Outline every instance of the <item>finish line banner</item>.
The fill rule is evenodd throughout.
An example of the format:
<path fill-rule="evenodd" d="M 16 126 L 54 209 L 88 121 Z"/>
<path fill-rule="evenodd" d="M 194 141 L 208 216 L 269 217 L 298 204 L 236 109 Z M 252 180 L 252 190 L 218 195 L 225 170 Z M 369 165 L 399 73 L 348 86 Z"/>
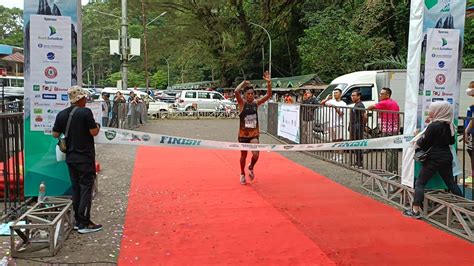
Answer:
<path fill-rule="evenodd" d="M 95 138 L 95 142 L 101 144 L 110 144 L 133 145 L 179 147 L 187 147 L 232 150 L 265 151 L 318 151 L 341 150 L 376 149 L 400 149 L 408 147 L 413 136 L 404 136 L 402 135 L 371 139 L 349 141 L 333 143 L 305 144 L 287 145 L 237 143 L 195 139 L 149 133 L 127 130 L 112 128 L 102 128 L 99 133 Z"/>

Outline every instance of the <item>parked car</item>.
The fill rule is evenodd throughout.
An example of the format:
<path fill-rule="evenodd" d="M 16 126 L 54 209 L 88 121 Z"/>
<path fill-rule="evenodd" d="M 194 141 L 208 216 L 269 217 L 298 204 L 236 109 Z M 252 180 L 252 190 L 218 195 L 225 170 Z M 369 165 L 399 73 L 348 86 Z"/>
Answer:
<path fill-rule="evenodd" d="M 183 111 L 206 111 L 213 112 L 218 110 L 221 106 L 232 105 L 236 106 L 229 100 L 225 99 L 221 93 L 214 91 L 190 90 L 184 90 L 179 92 L 176 96 L 176 105 L 178 110 Z"/>

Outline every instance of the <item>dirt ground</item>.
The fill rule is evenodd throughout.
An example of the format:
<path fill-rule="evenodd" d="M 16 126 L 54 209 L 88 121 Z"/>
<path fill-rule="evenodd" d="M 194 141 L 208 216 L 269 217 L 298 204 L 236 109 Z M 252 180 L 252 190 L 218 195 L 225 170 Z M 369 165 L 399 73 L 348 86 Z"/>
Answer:
<path fill-rule="evenodd" d="M 106 145 L 97 145 L 97 158 L 101 165 L 101 170 L 98 176 L 99 191 L 94 200 L 92 214 L 93 222 L 104 224 L 104 229 L 98 233 L 81 235 L 73 231 L 60 251 L 55 257 L 28 260 L 20 259 L 15 259 L 16 265 L 52 265 L 71 264 L 113 265 L 117 263 L 120 247 L 120 242 L 123 236 L 123 226 L 127 205 L 128 195 L 135 157 L 136 147 L 132 146 Z M 201 139 L 225 141 L 236 141 L 238 125 L 238 120 L 232 119 L 202 119 L 198 120 L 153 120 L 137 129 L 141 131 Z M 301 153 L 291 152 L 282 152 L 284 156 L 333 180 L 360 193 L 365 193 L 360 188 L 360 173 L 315 158 Z M 0 237 L 0 254 L 9 255 L 9 237 Z M 280 143 L 276 139 L 264 134 L 261 137 L 261 143 Z"/>

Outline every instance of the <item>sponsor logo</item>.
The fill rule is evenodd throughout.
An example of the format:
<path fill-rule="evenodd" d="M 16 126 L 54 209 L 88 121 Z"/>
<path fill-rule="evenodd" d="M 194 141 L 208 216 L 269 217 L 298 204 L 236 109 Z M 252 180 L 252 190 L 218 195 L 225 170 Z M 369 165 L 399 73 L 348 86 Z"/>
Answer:
<path fill-rule="evenodd" d="M 36 94 L 34 98 L 41 98 L 41 95 L 40 94 Z"/>
<path fill-rule="evenodd" d="M 425 96 L 431 96 L 431 91 L 430 90 L 426 90 L 425 92 Z"/>
<path fill-rule="evenodd" d="M 50 105 L 49 103 L 39 102 L 33 102 L 33 105 L 31 106 L 36 107 L 49 107 Z"/>
<path fill-rule="evenodd" d="M 203 141 L 197 140 L 182 138 L 181 138 L 166 136 L 161 136 L 160 143 L 165 144 L 163 143 L 174 145 L 194 146 L 198 146 L 202 144 L 200 143 Z"/>
<path fill-rule="evenodd" d="M 50 86 L 42 85 L 42 91 L 52 91 L 52 88 Z"/>
<path fill-rule="evenodd" d="M 40 85 L 33 85 L 33 91 L 40 91 Z"/>
<path fill-rule="evenodd" d="M 290 145 L 286 145 L 282 147 L 287 150 L 294 148 L 294 146 Z"/>
<path fill-rule="evenodd" d="M 438 64 L 439 69 L 440 68 L 444 68 L 445 66 L 445 62 L 443 61 L 439 61 Z"/>
<path fill-rule="evenodd" d="M 450 4 L 450 0 L 446 1 L 443 1 L 444 5 L 445 4 L 443 8 L 442 7 L 441 12 L 446 13 L 451 11 L 450 6 L 451 2 Z"/>
<path fill-rule="evenodd" d="M 64 101 L 68 101 L 69 99 L 67 94 L 61 94 L 61 100 Z"/>
<path fill-rule="evenodd" d="M 441 96 L 441 92 L 437 91 L 433 91 L 433 95 L 436 96 Z"/>
<path fill-rule="evenodd" d="M 454 102 L 453 98 L 447 98 L 447 101 L 451 104 L 455 103 Z"/>
<path fill-rule="evenodd" d="M 39 47 L 37 48 L 53 49 L 62 49 L 65 47 L 61 45 L 51 45 L 40 43 L 37 46 Z"/>
<path fill-rule="evenodd" d="M 65 92 L 69 90 L 66 88 L 55 87 L 57 86 L 53 87 L 53 91 L 58 92 Z"/>
<path fill-rule="evenodd" d="M 48 109 L 46 112 L 49 114 L 55 114 L 59 113 L 60 110 L 56 109 Z"/>
<path fill-rule="evenodd" d="M 54 60 L 55 58 L 55 53 L 51 52 L 48 52 L 46 56 L 48 60 Z"/>
<path fill-rule="evenodd" d="M 56 101 L 55 106 L 61 107 L 65 107 L 70 103 L 66 102 L 57 102 Z"/>
<path fill-rule="evenodd" d="M 395 144 L 399 144 L 403 143 L 403 138 L 399 137 L 397 137 L 394 141 Z"/>
<path fill-rule="evenodd" d="M 427 8 L 429 10 L 438 4 L 438 0 L 426 0 L 424 1 Z"/>
<path fill-rule="evenodd" d="M 57 99 L 57 95 L 55 94 L 42 94 L 42 99 L 51 100 L 55 100 Z"/>
<path fill-rule="evenodd" d="M 236 148 L 240 147 L 239 146 L 238 144 L 230 144 L 229 147 Z"/>
<path fill-rule="evenodd" d="M 49 26 L 50 31 L 50 35 L 48 36 L 52 36 L 56 34 L 57 32 L 56 28 L 53 26 Z"/>
<path fill-rule="evenodd" d="M 453 93 L 449 93 L 443 92 L 440 94 L 443 96 L 453 96 Z"/>
<path fill-rule="evenodd" d="M 47 67 L 44 71 L 45 76 L 49 79 L 53 79 L 56 78 L 58 73 L 56 68 L 54 67 L 51 66 Z"/>
<path fill-rule="evenodd" d="M 368 145 L 368 140 L 361 140 L 359 141 L 351 141 L 344 143 L 336 143 L 331 146 L 333 147 L 367 147 Z"/>
<path fill-rule="evenodd" d="M 442 98 L 432 98 L 432 102 L 444 101 L 444 99 Z"/>
<path fill-rule="evenodd" d="M 447 44 L 448 46 L 448 41 L 444 38 L 442 38 L 441 42 L 442 40 L 442 47 L 446 46 Z"/>
<path fill-rule="evenodd" d="M 110 141 L 114 139 L 115 139 L 116 135 L 117 137 L 117 132 L 113 130 L 109 130 L 105 131 L 105 137 Z"/>
<path fill-rule="evenodd" d="M 59 82 L 53 81 L 46 81 L 43 83 L 48 84 L 56 84 Z"/>
<path fill-rule="evenodd" d="M 443 74 L 438 74 L 436 77 L 436 83 L 439 85 L 443 85 L 446 81 L 446 76 Z"/>
<path fill-rule="evenodd" d="M 41 108 L 34 108 L 33 110 L 34 114 L 42 114 L 43 113 L 43 109 Z"/>
<path fill-rule="evenodd" d="M 150 136 L 146 134 L 142 136 L 142 140 L 146 142 L 150 140 Z"/>
<path fill-rule="evenodd" d="M 448 59 L 452 58 L 452 55 L 439 55 L 435 53 L 433 53 L 432 56 L 434 58 L 444 59 Z"/>
<path fill-rule="evenodd" d="M 439 87 L 435 86 L 435 89 L 440 90 L 444 90 L 447 88 L 445 87 Z"/>
<path fill-rule="evenodd" d="M 38 122 L 43 122 L 43 117 L 40 115 L 39 115 L 35 117 L 35 121 Z"/>
<path fill-rule="evenodd" d="M 38 36 L 38 39 L 41 40 L 52 40 L 61 41 L 65 38 L 57 37 L 57 31 L 55 27 L 53 26 L 49 26 L 49 36 L 45 37 Z"/>
<path fill-rule="evenodd" d="M 448 43 L 447 39 L 443 38 L 441 38 L 441 47 L 432 47 L 432 50 L 435 51 L 452 51 L 453 49 L 449 47 L 445 47 L 449 44 Z M 439 33 L 447 33 L 449 32 L 438 30 Z"/>

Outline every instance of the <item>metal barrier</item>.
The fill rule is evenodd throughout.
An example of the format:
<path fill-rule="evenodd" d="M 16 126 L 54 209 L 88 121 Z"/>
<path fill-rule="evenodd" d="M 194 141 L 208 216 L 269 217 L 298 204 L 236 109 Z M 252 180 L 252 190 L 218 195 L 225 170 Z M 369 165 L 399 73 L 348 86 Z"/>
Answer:
<path fill-rule="evenodd" d="M 398 135 L 402 133 L 402 128 L 404 115 L 400 112 L 396 112 L 376 110 L 368 110 L 360 108 L 348 107 L 331 107 L 316 105 L 301 105 L 300 110 L 300 143 L 322 143 L 375 138 L 387 136 Z M 362 169 L 381 169 L 398 174 L 401 170 L 401 150 L 395 150 L 361 150 L 341 152 L 332 151 L 316 152 L 311 153 L 327 160 L 331 160 L 349 166 Z"/>
<path fill-rule="evenodd" d="M 330 107 L 318 105 L 309 105 L 301 104 L 300 109 L 300 143 L 307 144 L 323 143 L 372 138 L 403 134 L 404 113 L 378 110 L 371 110 L 349 107 Z M 387 150 L 326 151 L 306 152 L 318 158 L 330 161 L 356 169 L 372 170 L 376 169 L 394 174 L 400 174 L 402 165 L 402 150 L 387 149 Z M 474 153 L 472 153 L 472 145 L 468 145 L 473 138 L 472 136 L 466 136 L 466 141 L 463 141 L 464 122 L 473 118 L 459 117 L 459 142 L 457 148 L 458 158 L 463 167 L 463 174 L 456 178 L 465 198 L 473 199 L 474 191 L 473 183 L 474 167 Z M 281 138 L 278 134 L 278 103 L 268 103 L 268 134 Z M 468 157 L 473 156 L 472 160 Z"/>
<path fill-rule="evenodd" d="M 0 112 L 3 113 L 18 113 L 23 111 L 23 101 L 17 100 L 13 101 L 5 102 L 0 101 Z"/>
<path fill-rule="evenodd" d="M 24 165 L 23 152 L 24 148 L 23 137 L 23 113 L 0 113 L 0 170 L 2 174 L 0 193 L 4 193 L 0 198 L 3 198 L 4 206 L 2 220 L 18 211 L 24 201 L 23 185 L 23 173 Z"/>

